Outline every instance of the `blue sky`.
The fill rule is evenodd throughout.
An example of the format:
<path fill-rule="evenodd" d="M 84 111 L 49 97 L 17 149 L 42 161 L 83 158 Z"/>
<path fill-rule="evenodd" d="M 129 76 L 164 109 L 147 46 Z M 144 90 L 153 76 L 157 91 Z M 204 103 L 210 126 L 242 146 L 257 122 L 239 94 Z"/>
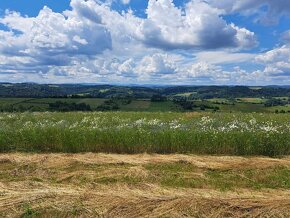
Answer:
<path fill-rule="evenodd" d="M 151 84 L 223 85 L 290 85 L 290 1 L 286 0 L 204 0 L 99 0 L 63 0 L 59 1 L 51 0 L 1 0 L 0 5 L 0 82 L 74 83 Z"/>
<path fill-rule="evenodd" d="M 60 1 L 52 0 L 30 0 L 26 1 L 18 0 L 3 0 L 0 2 L 1 14 L 2 12 L 3 14 L 6 9 L 14 11 L 18 11 L 24 15 L 33 16 L 37 16 L 40 10 L 45 6 L 47 6 L 57 12 L 61 12 L 69 8 L 69 5 L 70 1 L 68 0 L 58 0 Z"/>

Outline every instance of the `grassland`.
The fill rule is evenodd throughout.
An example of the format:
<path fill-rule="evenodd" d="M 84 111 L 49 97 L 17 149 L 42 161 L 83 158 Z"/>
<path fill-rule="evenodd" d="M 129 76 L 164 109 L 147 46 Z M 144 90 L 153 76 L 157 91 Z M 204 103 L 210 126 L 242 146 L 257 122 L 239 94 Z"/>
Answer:
<path fill-rule="evenodd" d="M 248 158 L 219 156 L 165 155 L 150 155 L 146 154 L 134 155 L 96 154 L 89 153 L 83 154 L 28 154 L 15 153 L 11 154 L 0 154 L 0 217 L 7 217 L 144 217 L 290 217 L 290 197 L 289 193 L 290 183 L 290 157 L 285 157 L 281 159 L 261 158 Z"/>
<path fill-rule="evenodd" d="M 97 110 L 97 107 L 103 104 L 108 99 L 96 98 L 0 98 L 0 104 L 2 109 L 11 108 L 11 107 L 17 110 L 20 107 L 24 108 L 28 111 L 38 111 L 40 112 L 49 111 L 49 104 L 59 101 L 67 103 L 74 103 L 78 104 L 83 103 L 90 105 L 92 110 Z M 151 102 L 150 99 L 143 99 L 139 100 L 132 100 L 129 104 L 125 104 L 119 103 L 119 111 L 139 111 L 158 112 L 178 111 L 177 107 L 174 103 L 170 101 L 164 102 Z"/>
<path fill-rule="evenodd" d="M 238 100 L 236 101 L 243 102 L 256 104 L 260 104 L 265 103 L 266 99 L 258 98 L 239 98 L 235 100 Z"/>
<path fill-rule="evenodd" d="M 245 98 L 231 99 L 231 100 L 224 98 L 211 98 L 213 99 L 196 100 L 192 100 L 192 101 L 196 107 L 191 110 L 201 112 L 199 106 L 204 105 L 212 107 L 218 107 L 220 112 L 243 112 L 247 113 L 251 112 L 264 113 L 273 113 L 277 111 L 282 111 L 286 112 L 286 113 L 290 111 L 290 105 L 280 106 L 265 107 L 264 103 L 265 103 L 267 99 L 257 98 Z M 102 98 L 0 98 L 0 111 L 35 111 L 44 112 L 50 110 L 49 104 L 59 101 L 66 103 L 74 103 L 78 104 L 83 103 L 89 105 L 92 110 L 98 110 L 98 107 L 102 105 L 108 99 Z M 121 100 L 113 100 L 118 104 L 119 108 L 118 111 L 155 112 L 185 112 L 181 107 L 170 100 L 162 102 L 151 102 L 150 99 L 133 99 L 127 104 L 123 104 Z M 279 99 L 287 100 L 287 97 L 280 97 Z M 211 109 L 206 109 L 206 111 L 214 111 Z"/>
<path fill-rule="evenodd" d="M 290 114 L 261 113 L 230 113 L 194 112 L 186 113 L 164 112 L 26 112 L 24 113 L 0 113 L 0 217 L 113 217 L 253 217 L 290 217 Z M 152 107 L 151 111 L 160 111 L 171 106 L 158 102 L 135 102 L 137 107 Z M 132 110 L 129 105 L 124 105 L 128 111 Z"/>
<path fill-rule="evenodd" d="M 227 155 L 259 155 L 274 156 L 289 155 L 290 147 L 290 114 L 269 114 L 268 115 L 252 113 L 247 114 L 243 113 L 170 113 L 158 112 L 154 113 L 138 112 L 95 112 L 83 113 L 79 112 L 61 113 L 53 113 L 49 112 L 41 113 L 0 113 L 0 152 L 22 151 L 31 152 L 98 152 L 121 153 L 181 153 Z"/>
<path fill-rule="evenodd" d="M 16 109 L 20 107 L 23 107 L 29 111 L 29 110 L 34 111 L 45 111 L 49 110 L 49 105 L 50 103 L 54 103 L 58 101 L 69 103 L 77 103 L 77 104 L 81 103 L 85 103 L 90 105 L 92 109 L 95 109 L 103 103 L 106 99 L 101 99 L 97 98 L 91 99 L 93 98 L 81 98 L 77 99 L 69 98 L 0 98 L 0 104 L 3 109 L 11 107 Z"/>

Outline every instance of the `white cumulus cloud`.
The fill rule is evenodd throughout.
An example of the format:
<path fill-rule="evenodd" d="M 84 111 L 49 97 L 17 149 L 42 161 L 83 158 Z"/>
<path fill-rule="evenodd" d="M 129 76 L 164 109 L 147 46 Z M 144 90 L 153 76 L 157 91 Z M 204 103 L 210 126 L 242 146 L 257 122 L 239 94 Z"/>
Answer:
<path fill-rule="evenodd" d="M 290 10 L 290 4 L 289 0 L 207 0 L 207 2 L 213 6 L 221 9 L 224 10 L 224 13 L 235 13 L 239 12 L 239 13 L 247 15 L 252 14 L 256 14 L 258 17 L 258 21 L 259 21 L 265 24 L 276 24 L 282 16 L 289 16 Z"/>
<path fill-rule="evenodd" d="M 220 16 L 221 10 L 214 8 L 205 2 L 200 0 L 189 1 L 184 8 L 178 8 L 174 5 L 173 0 L 149 0 L 148 7 L 146 11 L 147 15 L 147 19 L 143 20 L 139 28 L 139 35 L 146 45 L 161 48 L 166 50 L 175 49 L 187 49 L 198 48 L 211 49 L 229 47 L 251 48 L 255 46 L 257 42 L 254 33 L 247 30 L 228 23 Z"/>
<path fill-rule="evenodd" d="M 240 1 L 223 0 L 219 1 L 209 0 L 188 0 L 183 6 L 177 7 L 172 0 L 148 0 L 148 6 L 144 17 L 139 17 L 130 9 L 122 12 L 112 9 L 110 1 L 84 0 L 71 0 L 69 9 L 60 13 L 55 12 L 48 7 L 43 7 L 37 16 L 29 17 L 16 12 L 8 11 L 0 19 L 0 24 L 5 25 L 5 30 L 0 30 L 0 71 L 3 77 L 17 81 L 68 82 L 85 82 L 89 79 L 94 82 L 108 82 L 112 81 L 148 83 L 152 82 L 165 83 L 188 83 L 207 80 L 213 83 L 229 83 L 240 78 L 255 78 L 241 68 L 223 69 L 222 64 L 237 64 L 251 61 L 256 55 L 239 51 L 254 48 L 258 43 L 254 32 L 226 21 L 222 15 L 239 11 L 248 11 L 259 6 L 252 6 L 248 0 Z M 268 53 L 262 54 L 256 58 L 257 62 L 265 66 L 265 72 L 274 71 L 286 74 L 289 46 L 285 46 Z M 259 5 L 265 2 L 269 5 L 275 4 L 268 1 L 259 1 Z M 256 75 L 262 75 L 263 71 L 255 71 Z M 129 0 L 122 0 L 123 4 L 129 4 Z"/>
<path fill-rule="evenodd" d="M 256 57 L 256 61 L 261 64 L 265 66 L 264 73 L 269 76 L 281 76 L 288 77 L 289 79 L 290 73 L 290 47 L 286 45 L 283 46 L 272 50 L 271 50 L 263 54 L 261 54 Z"/>

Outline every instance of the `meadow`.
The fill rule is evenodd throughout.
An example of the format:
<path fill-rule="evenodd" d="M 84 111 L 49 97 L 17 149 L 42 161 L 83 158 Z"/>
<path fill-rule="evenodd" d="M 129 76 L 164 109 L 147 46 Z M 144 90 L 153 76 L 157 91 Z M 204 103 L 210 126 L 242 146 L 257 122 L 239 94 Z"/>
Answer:
<path fill-rule="evenodd" d="M 158 112 L 72 112 L 65 113 L 52 112 L 27 112 L 23 113 L 0 113 L 0 152 L 11 152 L 15 151 L 26 152 L 63 152 L 67 153 L 88 152 L 123 153 L 133 154 L 138 153 L 158 153 L 163 154 L 178 153 L 224 155 L 255 155 L 274 156 L 289 155 L 290 149 L 290 114 L 275 114 L 245 113 L 200 113 L 196 112 L 188 113 Z"/>
<path fill-rule="evenodd" d="M 255 109 L 260 104 L 244 103 L 237 103 L 233 106 L 229 103 L 219 104 L 223 111 L 167 112 L 176 106 L 172 101 L 154 102 L 142 100 L 134 100 L 129 104 L 123 104 L 119 111 L 101 112 L 28 112 L 0 113 L 0 217 L 141 217 L 290 217 L 290 198 L 289 194 L 290 182 L 290 113 L 244 113 Z M 46 110 L 48 100 L 55 101 L 55 99 L 15 99 L 16 106 L 18 100 L 24 104 L 33 104 L 41 106 Z M 97 107 L 104 99 L 66 99 L 66 101 L 85 101 Z M 244 104 L 244 112 L 231 110 L 230 107 L 242 108 Z"/>
<path fill-rule="evenodd" d="M 241 98 L 233 99 L 219 98 L 190 100 L 194 106 L 193 108 L 186 110 L 179 105 L 170 100 L 158 102 L 153 102 L 148 98 L 146 99 L 130 99 L 128 102 L 124 103 L 124 99 L 113 99 L 114 103 L 118 104 L 118 109 L 107 109 L 107 111 L 141 112 L 188 112 L 192 111 L 201 112 L 212 112 L 214 108 L 218 108 L 218 112 L 239 112 L 250 113 L 254 112 L 259 113 L 272 113 L 276 112 L 290 113 L 290 105 L 288 104 L 281 106 L 275 106 L 265 107 L 264 103 L 268 100 L 267 99 L 257 98 Z M 87 98 L 84 97 L 80 98 L 0 98 L 0 112 L 25 112 L 23 111 L 37 112 L 53 111 L 49 104 L 59 102 L 71 104 L 73 103 L 78 104 L 85 104 L 90 106 L 91 111 L 100 111 L 100 106 L 104 105 L 105 102 L 111 100 L 110 98 Z M 200 109 L 205 106 L 209 107 L 201 110 Z M 286 99 L 285 97 L 281 99 Z"/>

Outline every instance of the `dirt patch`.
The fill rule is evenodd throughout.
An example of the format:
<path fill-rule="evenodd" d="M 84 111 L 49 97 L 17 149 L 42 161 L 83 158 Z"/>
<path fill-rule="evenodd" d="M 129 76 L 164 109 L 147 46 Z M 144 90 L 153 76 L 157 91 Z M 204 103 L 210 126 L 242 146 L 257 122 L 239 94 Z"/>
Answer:
<path fill-rule="evenodd" d="M 210 113 L 207 113 L 203 112 L 205 113 L 197 112 L 186 112 L 185 115 L 186 118 L 191 118 L 202 117 L 207 115 Z"/>

